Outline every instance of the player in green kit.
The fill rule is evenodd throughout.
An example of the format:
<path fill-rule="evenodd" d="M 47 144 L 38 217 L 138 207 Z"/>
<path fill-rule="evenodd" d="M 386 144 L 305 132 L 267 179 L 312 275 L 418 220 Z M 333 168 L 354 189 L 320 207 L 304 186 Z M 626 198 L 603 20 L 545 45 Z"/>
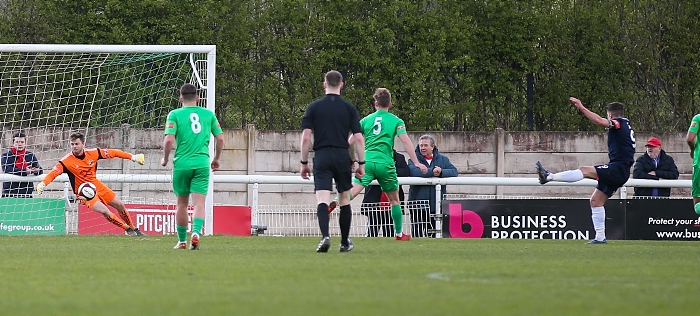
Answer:
<path fill-rule="evenodd" d="M 219 169 L 219 161 L 223 148 L 224 142 L 223 133 L 215 114 L 209 110 L 196 105 L 199 100 L 196 87 L 191 84 L 185 84 L 181 87 L 179 99 L 183 106 L 170 112 L 167 118 L 163 145 L 164 155 L 161 161 L 161 166 L 166 166 L 174 144 L 176 145 L 175 153 L 173 161 L 173 190 L 177 198 L 176 225 L 178 241 L 174 249 L 187 249 L 186 239 L 188 220 L 187 208 L 189 203 L 189 197 L 191 194 L 194 208 L 193 213 L 193 225 L 189 248 L 193 250 L 199 249 L 199 243 L 204 223 L 205 209 L 205 201 L 209 183 L 210 171 L 215 171 Z M 210 161 L 209 148 L 210 135 L 214 135 L 216 139 L 215 157 Z"/>
<path fill-rule="evenodd" d="M 417 159 L 411 139 L 407 135 L 404 121 L 388 111 L 392 104 L 390 91 L 385 88 L 378 88 L 374 94 L 374 100 L 375 112 L 361 119 L 360 123 L 365 139 L 365 174 L 361 179 L 353 178 L 353 188 L 349 191 L 351 200 L 373 181 L 377 179 L 382 191 L 386 193 L 391 205 L 391 214 L 394 224 L 396 240 L 410 240 L 410 235 L 402 233 L 403 219 L 399 196 L 399 188 L 394 157 L 394 145 L 395 137 L 398 136 L 412 161 L 417 161 Z M 416 166 L 425 174 L 428 167 L 417 162 Z M 354 142 L 351 136 L 349 143 Z"/>
<path fill-rule="evenodd" d="M 686 140 L 688 145 L 690 148 L 690 155 L 693 160 L 693 167 L 692 180 L 691 193 L 693 198 L 694 208 L 695 212 L 700 215 L 700 146 L 697 146 L 697 136 L 700 129 L 700 114 L 696 114 L 693 118 L 687 134 Z"/>

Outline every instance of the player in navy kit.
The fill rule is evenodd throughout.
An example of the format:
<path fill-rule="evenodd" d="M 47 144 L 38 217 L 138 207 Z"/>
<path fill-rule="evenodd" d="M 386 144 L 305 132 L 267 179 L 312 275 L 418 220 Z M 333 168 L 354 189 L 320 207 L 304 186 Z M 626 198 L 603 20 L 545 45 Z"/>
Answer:
<path fill-rule="evenodd" d="M 539 160 L 536 165 L 540 184 L 544 184 L 550 181 L 574 182 L 587 178 L 598 180 L 598 184 L 590 200 L 594 228 L 596 232 L 595 239 L 591 240 L 588 244 L 603 244 L 607 243 L 605 235 L 605 212 L 604 205 L 614 192 L 628 181 L 630 173 L 630 169 L 633 164 L 636 144 L 633 131 L 628 119 L 624 117 L 623 103 L 614 102 L 607 105 L 607 118 L 602 117 L 584 107 L 580 100 L 571 97 L 570 101 L 590 120 L 597 125 L 605 127 L 608 131 L 608 149 L 609 163 L 595 166 L 583 166 L 578 169 L 555 173 L 551 173 L 542 167 Z"/>

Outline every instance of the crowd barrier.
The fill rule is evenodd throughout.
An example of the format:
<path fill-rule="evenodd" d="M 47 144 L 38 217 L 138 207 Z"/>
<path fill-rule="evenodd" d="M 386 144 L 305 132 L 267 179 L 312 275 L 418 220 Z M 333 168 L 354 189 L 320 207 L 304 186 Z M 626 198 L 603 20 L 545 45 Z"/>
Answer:
<path fill-rule="evenodd" d="M 444 237 L 579 239 L 591 238 L 592 231 L 588 199 L 517 199 L 511 200 L 507 197 L 479 200 L 442 200 L 441 185 L 493 185 L 540 186 L 536 178 L 474 177 L 434 178 L 421 178 L 407 177 L 398 179 L 402 185 L 435 185 L 438 203 L 435 218 L 437 231 L 435 237 Z M 693 240 L 698 238 L 700 224 L 689 199 L 632 199 L 627 196 L 627 187 L 690 187 L 690 180 L 646 180 L 630 179 L 614 198 L 608 201 L 606 208 L 608 238 L 613 239 L 652 239 Z M 44 209 L 52 209 L 41 204 L 32 204 L 39 209 L 32 214 L 40 218 L 52 218 L 51 222 L 31 222 L 35 217 L 17 216 L 29 213 L 25 208 L 9 207 L 13 199 L 0 199 L 1 223 L 17 233 L 31 226 L 34 233 L 45 234 L 49 232 L 64 233 L 79 232 L 72 225 L 83 221 L 76 218 L 79 214 L 61 214 L 41 215 Z M 252 201 L 242 212 L 245 217 L 250 216 L 251 231 L 265 225 L 259 221 L 260 210 L 258 190 L 260 184 L 287 184 L 312 185 L 312 180 L 304 180 L 297 176 L 228 175 L 213 175 L 214 183 L 244 183 L 253 184 Z M 111 174 L 98 176 L 102 181 L 126 183 L 131 182 L 166 183 L 172 181 L 168 175 Z M 154 220 L 154 234 L 170 231 L 171 214 L 158 216 L 136 211 L 137 219 Z M 207 234 L 218 233 L 212 225 L 216 222 L 213 205 L 208 201 Z M 597 181 L 585 179 L 574 183 L 549 183 L 544 186 L 595 186 Z M 15 176 L 0 174 L 0 180 L 9 181 L 21 179 Z M 63 222 L 63 226 L 50 230 L 45 227 Z M 66 202 L 70 192 L 65 185 L 64 192 Z M 8 231 L 0 229 L 0 234 L 15 234 Z M 18 223 L 13 222 L 18 217 L 26 222 Z M 55 209 L 69 209 L 66 204 Z M 59 198 L 54 203 L 62 203 Z"/>

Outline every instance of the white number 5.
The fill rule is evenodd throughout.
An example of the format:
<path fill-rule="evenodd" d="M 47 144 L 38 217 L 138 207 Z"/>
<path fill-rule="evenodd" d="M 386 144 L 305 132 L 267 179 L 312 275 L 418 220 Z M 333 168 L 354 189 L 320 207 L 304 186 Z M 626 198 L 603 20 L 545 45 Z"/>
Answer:
<path fill-rule="evenodd" d="M 376 135 L 380 134 L 382 129 L 382 127 L 381 123 L 382 117 L 376 117 L 374 122 L 373 129 L 373 134 Z"/>

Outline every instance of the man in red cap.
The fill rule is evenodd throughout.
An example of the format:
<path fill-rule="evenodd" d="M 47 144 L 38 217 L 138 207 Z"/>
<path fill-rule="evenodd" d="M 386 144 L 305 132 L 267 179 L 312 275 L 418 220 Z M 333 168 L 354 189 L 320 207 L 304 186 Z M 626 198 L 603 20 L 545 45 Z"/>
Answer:
<path fill-rule="evenodd" d="M 679 173 L 673 158 L 664 151 L 661 146 L 661 141 L 655 137 L 651 137 L 646 144 L 646 152 L 635 160 L 633 175 L 633 179 L 649 179 L 653 180 L 666 179 L 678 179 Z M 670 188 L 635 187 L 634 196 L 670 197 Z"/>

